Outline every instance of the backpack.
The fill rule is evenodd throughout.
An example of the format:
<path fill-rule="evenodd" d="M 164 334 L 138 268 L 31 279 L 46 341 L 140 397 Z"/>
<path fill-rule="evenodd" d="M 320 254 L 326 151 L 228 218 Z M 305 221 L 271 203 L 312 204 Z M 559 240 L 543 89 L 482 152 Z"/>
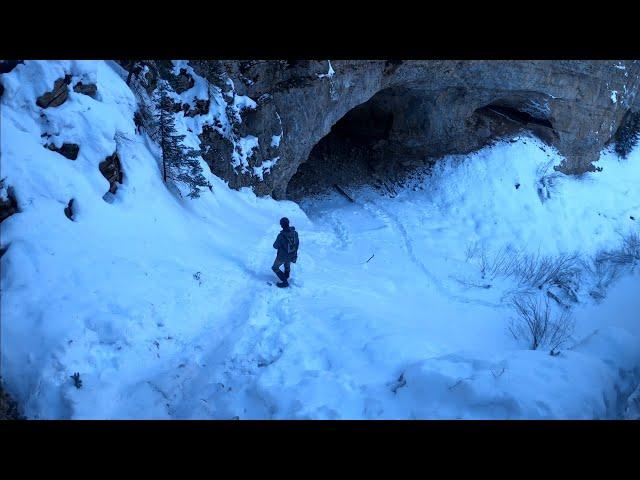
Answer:
<path fill-rule="evenodd" d="M 287 253 L 292 257 L 294 264 L 297 258 L 297 252 L 299 243 L 297 231 L 293 230 L 293 235 L 286 237 L 287 243 L 286 241 Z"/>

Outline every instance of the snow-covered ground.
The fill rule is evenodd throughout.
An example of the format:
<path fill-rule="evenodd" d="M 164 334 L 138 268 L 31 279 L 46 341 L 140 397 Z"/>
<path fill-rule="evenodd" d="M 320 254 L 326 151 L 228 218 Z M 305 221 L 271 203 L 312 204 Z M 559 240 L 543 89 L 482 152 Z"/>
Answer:
<path fill-rule="evenodd" d="M 640 269 L 629 267 L 594 299 L 597 277 L 585 274 L 569 305 L 575 325 L 571 338 L 556 356 L 547 349 L 529 350 L 525 340 L 513 338 L 508 328 L 515 315 L 508 299 L 524 287 L 514 276 L 482 274 L 482 258 L 531 254 L 552 256 L 576 252 L 586 261 L 602 250 L 617 248 L 625 236 L 640 232 L 640 148 L 623 161 L 607 150 L 597 164 L 603 170 L 576 178 L 553 172 L 562 157 L 532 137 L 501 143 L 468 156 L 444 158 L 429 177 L 412 181 L 392 199 L 366 187 L 352 192 L 355 204 L 336 194 L 306 200 L 301 204 L 256 197 L 250 190 L 234 191 L 211 173 L 212 192 L 204 191 L 200 199 L 181 199 L 164 187 L 150 141 L 134 131 L 135 99 L 114 64 L 105 62 L 27 62 L 4 75 L 1 126 L 2 177 L 14 187 L 21 212 L 2 222 L 1 245 L 8 248 L 1 260 L 1 373 L 8 388 L 31 418 L 315 418 L 635 418 L 640 374 Z M 300 234 L 300 260 L 293 266 L 290 290 L 272 287 L 273 244 L 281 216 L 288 216 Z M 98 83 L 97 100 L 72 91 L 63 106 L 41 110 L 34 101 L 66 73 Z M 117 150 L 126 176 L 111 202 L 102 199 L 109 186 L 98 170 L 98 163 Z M 74 162 L 42 146 L 48 141 L 79 143 L 80 154 Z M 75 198 L 73 223 L 62 213 L 70 198 Z M 83 388 L 76 389 L 70 376 L 79 372 Z"/>

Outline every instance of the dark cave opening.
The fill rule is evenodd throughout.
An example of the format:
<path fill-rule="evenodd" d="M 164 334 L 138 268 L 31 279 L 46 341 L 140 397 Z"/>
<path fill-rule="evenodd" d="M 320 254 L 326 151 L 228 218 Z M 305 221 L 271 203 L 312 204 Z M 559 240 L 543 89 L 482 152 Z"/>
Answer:
<path fill-rule="evenodd" d="M 506 139 L 518 136 L 524 131 L 529 131 L 549 145 L 559 139 L 547 106 L 535 93 L 525 92 L 497 98 L 483 106 L 473 105 L 473 100 L 478 94 L 458 87 L 432 91 L 415 85 L 389 87 L 375 94 L 369 100 L 347 112 L 313 148 L 305 162 L 301 164 L 287 185 L 286 198 L 299 200 L 306 196 L 344 188 L 368 185 L 394 196 L 397 188 L 406 184 L 405 180 L 428 173 L 428 168 L 445 155 L 469 153 L 489 144 L 496 139 Z"/>
<path fill-rule="evenodd" d="M 368 101 L 352 109 L 331 127 L 331 131 L 315 145 L 305 163 L 301 164 L 287 186 L 287 197 L 295 199 L 333 189 L 336 184 L 346 186 L 356 183 L 373 183 L 385 161 L 385 151 L 394 121 L 394 112 L 383 102 L 384 92 L 380 92 Z"/>

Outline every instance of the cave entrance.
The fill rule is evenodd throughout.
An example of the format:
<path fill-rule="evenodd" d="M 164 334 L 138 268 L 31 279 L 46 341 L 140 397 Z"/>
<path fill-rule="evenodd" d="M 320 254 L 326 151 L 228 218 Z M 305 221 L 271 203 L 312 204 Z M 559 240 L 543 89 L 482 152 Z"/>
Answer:
<path fill-rule="evenodd" d="M 482 91 L 470 91 L 461 87 L 450 87 L 433 91 L 422 85 L 407 84 L 381 90 L 364 103 L 347 112 L 313 148 L 305 162 L 301 164 L 287 186 L 286 197 L 294 200 L 342 187 L 370 185 L 394 196 L 397 187 L 402 187 L 409 176 L 420 175 L 421 167 L 432 165 L 444 155 L 469 153 L 489 144 L 495 139 L 512 138 L 528 131 L 552 146 L 559 138 L 544 94 L 527 91 L 504 92 L 500 95 L 488 95 Z"/>
<path fill-rule="evenodd" d="M 316 194 L 335 188 L 335 185 L 348 186 L 359 184 L 375 184 L 382 178 L 389 176 L 389 170 L 393 170 L 393 162 L 389 162 L 388 148 L 390 144 L 390 137 L 396 114 L 393 99 L 397 94 L 396 88 L 380 91 L 366 102 L 352 109 L 333 125 L 329 133 L 314 146 L 306 162 L 301 164 L 296 173 L 291 179 L 287 187 L 287 197 L 296 200 L 308 195 Z"/>

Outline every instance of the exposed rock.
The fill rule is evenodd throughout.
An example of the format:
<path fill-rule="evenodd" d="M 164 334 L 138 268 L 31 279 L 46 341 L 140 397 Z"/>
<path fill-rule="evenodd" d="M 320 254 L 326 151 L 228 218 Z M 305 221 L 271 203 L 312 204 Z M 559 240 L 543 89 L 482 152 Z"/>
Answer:
<path fill-rule="evenodd" d="M 179 94 L 184 92 L 190 89 L 195 85 L 195 81 L 193 77 L 183 68 L 181 68 L 179 74 L 176 76 L 171 76 L 169 82 L 172 88 Z"/>
<path fill-rule="evenodd" d="M 62 105 L 68 97 L 68 85 L 71 81 L 71 76 L 67 74 L 64 78 L 60 78 L 56 80 L 52 91 L 48 92 L 37 98 L 36 103 L 39 107 L 43 108 L 56 107 Z"/>
<path fill-rule="evenodd" d="M 185 116 L 190 117 L 194 117 L 198 115 L 205 115 L 209 112 L 210 102 L 208 99 L 195 99 L 195 107 L 193 108 L 188 104 L 183 104 L 183 111 L 185 112 Z"/>
<path fill-rule="evenodd" d="M 59 153 L 68 159 L 72 160 L 76 160 L 79 153 L 79 145 L 72 143 L 63 143 L 61 147 L 57 148 L 54 144 L 50 144 L 46 145 L 48 149 Z"/>
<path fill-rule="evenodd" d="M 97 85 L 93 84 L 83 84 L 82 82 L 78 82 L 73 88 L 74 91 L 91 97 L 95 99 L 97 95 Z"/>
<path fill-rule="evenodd" d="M 12 186 L 7 186 L 6 191 L 4 191 L 4 180 L 0 180 L 0 222 L 4 221 L 7 218 L 15 213 L 19 213 L 19 210 L 14 190 Z"/>
<path fill-rule="evenodd" d="M 157 82 L 160 76 L 158 64 L 166 64 L 171 65 L 171 61 L 137 60 L 116 60 L 129 74 L 127 78 L 127 84 L 133 89 L 143 88 L 150 96 L 157 86 Z M 163 68 L 162 70 L 164 73 L 162 78 L 171 75 L 169 68 Z"/>
<path fill-rule="evenodd" d="M 177 102 L 173 101 L 172 104 L 172 111 L 175 113 L 182 112 L 180 111 L 184 112 L 185 108 L 183 104 L 181 102 Z"/>
<path fill-rule="evenodd" d="M 108 180 L 110 185 L 109 192 L 113 194 L 116 192 L 118 183 L 122 184 L 123 178 L 123 173 L 119 157 L 116 151 L 113 154 L 105 158 L 106 159 L 99 164 L 99 169 L 103 176 Z"/>
<path fill-rule="evenodd" d="M 199 136 L 201 143 L 202 156 L 209 166 L 212 172 L 216 175 L 227 180 L 231 188 L 242 188 L 242 178 L 236 174 L 230 161 L 233 150 L 233 146 L 230 141 L 223 137 L 218 130 L 208 125 L 204 125 L 202 133 Z"/>
<path fill-rule="evenodd" d="M 370 139 L 370 146 L 377 145 L 375 156 L 379 164 L 393 165 L 392 170 L 435 160 L 445 154 L 467 153 L 486 145 L 496 138 L 513 136 L 523 131 L 531 132 L 559 150 L 566 158 L 560 169 L 565 173 L 581 173 L 592 170 L 602 148 L 610 140 L 628 110 L 639 103 L 640 61 L 413 61 L 331 61 L 332 75 L 327 61 L 255 61 L 222 61 L 222 68 L 234 82 L 238 95 L 246 94 L 255 100 L 268 95 L 271 113 L 262 107 L 244 113 L 241 128 L 244 133 L 260 137 L 260 149 L 269 145 L 266 133 L 285 131 L 276 154 L 279 160 L 262 182 L 249 171 L 244 173 L 234 170 L 223 176 L 233 186 L 251 186 L 280 198 L 285 197 L 287 186 L 302 163 L 310 161 L 313 150 L 337 122 L 354 109 L 361 108 L 362 112 L 352 116 L 361 120 L 376 111 L 378 119 L 391 118 L 385 138 Z M 208 73 L 206 61 L 189 61 L 195 72 L 206 77 Z M 207 158 L 209 164 L 220 165 L 219 172 L 225 159 L 215 160 Z M 256 152 L 255 161 L 266 160 L 261 152 Z M 349 161 L 345 155 L 333 161 Z M 355 121 L 350 128 L 358 130 Z M 612 91 L 618 92 L 614 102 Z M 348 151 L 344 145 L 338 150 Z"/>

